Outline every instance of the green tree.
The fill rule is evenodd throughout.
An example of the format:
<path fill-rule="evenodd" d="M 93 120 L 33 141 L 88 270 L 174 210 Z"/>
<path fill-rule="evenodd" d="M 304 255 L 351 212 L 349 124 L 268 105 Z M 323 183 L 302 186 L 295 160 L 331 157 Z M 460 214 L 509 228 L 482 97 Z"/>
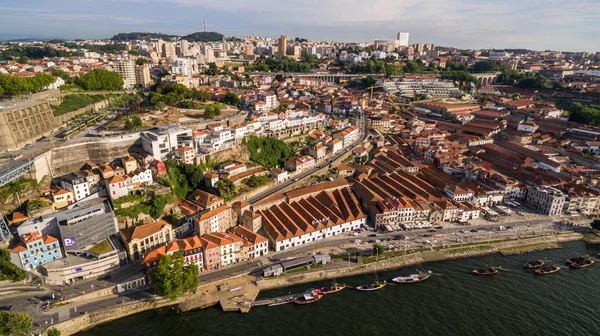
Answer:
<path fill-rule="evenodd" d="M 154 219 L 159 219 L 162 214 L 163 211 L 166 204 L 166 200 L 164 196 L 158 196 L 152 200 L 150 204 L 151 206 L 149 213 Z"/>
<path fill-rule="evenodd" d="M 70 80 L 70 76 L 69 73 L 61 69 L 57 69 L 59 68 L 52 70 L 52 75 L 55 76 L 59 77 L 66 81 Z"/>
<path fill-rule="evenodd" d="M 198 286 L 198 268 L 196 264 L 191 264 L 184 267 L 184 259 L 182 254 L 177 252 L 172 255 L 164 255 L 159 261 L 157 266 L 149 270 L 147 274 L 155 290 L 156 294 L 174 301 L 178 297 L 188 292 L 195 290 Z"/>
<path fill-rule="evenodd" d="M 230 180 L 226 178 L 219 180 L 216 185 L 215 188 L 217 194 L 226 201 L 230 200 L 237 195 L 238 192 L 236 187 L 234 183 Z"/>
<path fill-rule="evenodd" d="M 142 126 L 144 124 L 139 116 L 133 116 L 132 118 L 132 122 L 135 128 L 138 128 Z"/>
<path fill-rule="evenodd" d="M 148 61 L 147 59 L 143 57 L 138 57 L 140 58 L 137 58 L 135 62 L 137 66 L 138 65 L 143 65 L 147 63 Z"/>
<path fill-rule="evenodd" d="M 128 52 L 129 55 L 134 56 L 139 56 L 140 54 L 138 50 L 134 49 L 130 50 Z"/>
<path fill-rule="evenodd" d="M 27 334 L 32 326 L 32 317 L 28 314 L 24 312 L 15 313 L 7 311 L 0 311 L 0 335 L 10 335 Z"/>
<path fill-rule="evenodd" d="M 165 109 L 166 105 L 167 104 L 163 101 L 160 101 L 156 103 L 155 106 L 159 111 L 163 111 Z"/>
<path fill-rule="evenodd" d="M 47 336 L 61 336 L 61 335 L 60 331 L 55 328 L 50 328 L 47 332 Z"/>
<path fill-rule="evenodd" d="M 241 100 L 239 96 L 236 94 L 230 91 L 223 96 L 222 102 L 226 104 L 237 106 L 237 105 L 241 104 Z"/>
<path fill-rule="evenodd" d="M 246 145 L 250 153 L 250 159 L 268 168 L 273 168 L 277 166 L 283 166 L 286 160 L 290 158 L 294 153 L 288 144 L 280 140 L 272 138 L 265 138 L 252 135 L 243 140 L 243 144 Z"/>
<path fill-rule="evenodd" d="M 590 224 L 591 228 L 595 230 L 600 230 L 600 219 L 594 219 Z"/>
<path fill-rule="evenodd" d="M 512 95 L 511 98 L 511 99 L 515 101 L 518 100 L 522 99 L 522 98 L 521 94 L 517 93 L 516 93 Z"/>
<path fill-rule="evenodd" d="M 377 243 L 373 245 L 373 253 L 376 255 L 381 255 L 385 252 L 385 248 L 382 244 L 378 243 Z"/>
<path fill-rule="evenodd" d="M 26 64 L 28 62 L 29 58 L 26 56 L 20 56 L 17 61 L 18 63 L 22 64 Z"/>
<path fill-rule="evenodd" d="M 85 90 L 95 91 L 102 90 L 121 90 L 124 84 L 123 80 L 120 74 L 116 72 L 109 71 L 104 69 L 94 69 L 83 75 L 75 82 Z"/>
<path fill-rule="evenodd" d="M 130 118 L 126 118 L 125 123 L 124 121 L 124 126 L 126 130 L 133 130 L 135 127 L 131 119 Z"/>

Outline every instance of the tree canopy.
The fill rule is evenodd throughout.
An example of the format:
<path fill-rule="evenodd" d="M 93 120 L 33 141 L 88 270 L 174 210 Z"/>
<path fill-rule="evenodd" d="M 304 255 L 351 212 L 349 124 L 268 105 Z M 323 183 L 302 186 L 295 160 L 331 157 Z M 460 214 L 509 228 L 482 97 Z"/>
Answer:
<path fill-rule="evenodd" d="M 167 159 L 165 163 L 168 175 L 168 182 L 170 182 L 173 192 L 179 197 L 184 197 L 193 190 L 201 188 L 203 182 L 204 174 L 201 166 L 189 164 L 181 164 L 173 159 Z"/>
<path fill-rule="evenodd" d="M 198 274 L 199 270 L 198 266 L 194 263 L 184 266 L 184 259 L 182 254 L 177 252 L 172 255 L 164 255 L 159 261 L 157 266 L 149 270 L 147 274 L 155 290 L 156 294 L 169 299 L 174 300 L 188 292 L 196 290 L 199 284 Z"/>
<path fill-rule="evenodd" d="M 0 75 L 0 89 L 4 94 L 11 95 L 16 95 L 40 91 L 50 84 L 54 83 L 54 78 L 52 75 L 45 73 L 39 73 L 32 77 L 24 77 L 10 76 Z"/>
<path fill-rule="evenodd" d="M 30 59 L 40 59 L 46 57 L 68 57 L 72 55 L 68 52 L 63 50 L 59 50 L 52 47 L 48 45 L 42 47 L 30 46 L 21 46 L 14 44 L 10 44 L 6 49 L 0 51 L 0 60 L 5 60 L 16 59 L 22 56 L 28 57 Z"/>
<path fill-rule="evenodd" d="M 579 102 L 574 102 L 566 109 L 570 112 L 569 115 L 569 119 L 572 121 L 578 122 L 595 126 L 600 126 L 600 105 L 596 104 L 589 104 L 585 105 Z"/>
<path fill-rule="evenodd" d="M 0 249 L 0 280 L 11 280 L 15 281 L 27 279 L 27 274 L 17 266 L 11 262 L 10 257 L 10 253 L 5 249 Z"/>
<path fill-rule="evenodd" d="M 182 39 L 192 42 L 211 42 L 220 41 L 223 39 L 224 35 L 216 32 L 196 32 L 182 37 Z"/>
<path fill-rule="evenodd" d="M 283 57 L 279 58 L 270 57 L 265 60 L 260 59 L 251 64 L 247 63 L 244 66 L 247 71 L 273 71 L 296 72 L 308 72 L 316 67 L 316 63 L 311 63 L 304 61 L 297 61 L 293 59 L 287 57 Z"/>
<path fill-rule="evenodd" d="M 233 92 L 229 91 L 223 96 L 222 101 L 223 103 L 236 106 L 240 104 L 241 104 L 241 100 L 239 96 Z"/>
<path fill-rule="evenodd" d="M 522 79 L 518 82 L 516 86 L 524 88 L 538 88 L 545 89 L 549 87 L 549 83 L 548 80 L 549 79 L 544 76 L 539 74 L 535 74 L 534 76 L 530 76 Z"/>
<path fill-rule="evenodd" d="M 27 334 L 32 326 L 32 318 L 28 313 L 22 312 L 15 313 L 7 311 L 0 311 L 0 335 L 14 335 Z"/>
<path fill-rule="evenodd" d="M 244 143 L 247 147 L 250 153 L 250 159 L 268 168 L 272 168 L 278 166 L 283 166 L 286 160 L 290 158 L 294 154 L 291 148 L 284 142 L 280 140 L 272 138 L 265 138 L 252 135 L 244 139 Z"/>
<path fill-rule="evenodd" d="M 84 75 L 80 76 L 76 83 L 85 90 L 95 91 L 102 90 L 121 90 L 124 84 L 123 80 L 120 74 L 116 72 L 109 71 L 104 69 L 96 69 L 90 71 Z"/>

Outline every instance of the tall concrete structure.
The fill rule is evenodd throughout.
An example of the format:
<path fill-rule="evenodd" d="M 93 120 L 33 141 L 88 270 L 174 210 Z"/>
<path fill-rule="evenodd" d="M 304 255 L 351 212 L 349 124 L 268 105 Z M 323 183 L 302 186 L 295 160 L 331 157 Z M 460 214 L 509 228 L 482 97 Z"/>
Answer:
<path fill-rule="evenodd" d="M 277 57 L 282 57 L 286 56 L 287 52 L 288 36 L 289 35 L 281 35 L 279 39 L 279 42 L 277 52 Z"/>
<path fill-rule="evenodd" d="M 409 43 L 409 33 L 405 32 L 398 32 L 397 35 L 397 39 L 398 43 L 397 46 L 402 47 L 408 47 Z"/>
<path fill-rule="evenodd" d="M 119 61 L 115 67 L 116 71 L 120 74 L 123 79 L 124 83 L 124 88 L 130 88 L 136 86 L 135 63 L 131 60 L 127 60 L 123 61 Z"/>
<path fill-rule="evenodd" d="M 51 106 L 48 100 L 13 102 L 0 102 L 0 150 L 17 149 L 23 147 L 25 144 L 34 142 L 38 138 L 51 132 L 54 128 L 59 126 L 55 120 Z"/>
<path fill-rule="evenodd" d="M 194 60 L 190 58 L 176 58 L 173 62 L 172 67 L 172 71 L 171 69 L 172 74 L 176 74 L 183 75 L 189 77 L 195 72 Z"/>
<path fill-rule="evenodd" d="M 136 84 L 145 87 L 150 86 L 152 83 L 151 75 L 150 74 L 149 67 L 146 65 L 135 66 L 135 74 Z"/>
<path fill-rule="evenodd" d="M 204 32 L 207 32 L 207 22 L 205 17 L 204 20 Z"/>

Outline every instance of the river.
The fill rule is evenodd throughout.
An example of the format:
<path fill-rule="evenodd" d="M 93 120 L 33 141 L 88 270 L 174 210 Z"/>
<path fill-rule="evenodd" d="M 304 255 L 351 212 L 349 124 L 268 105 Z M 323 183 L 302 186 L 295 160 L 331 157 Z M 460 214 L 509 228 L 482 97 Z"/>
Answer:
<path fill-rule="evenodd" d="M 507 269 L 494 276 L 477 276 L 469 274 L 471 269 L 483 267 L 490 262 L 490 256 L 424 264 L 425 269 L 441 274 L 419 284 L 388 286 L 377 292 L 360 292 L 350 288 L 325 297 L 317 303 L 301 306 L 291 304 L 272 307 L 255 307 L 247 314 L 222 312 L 218 307 L 178 314 L 169 309 L 145 312 L 108 323 L 78 334 L 80 336 L 106 336 L 123 335 L 132 336 L 175 335 L 283 335 L 287 336 L 322 335 L 474 335 L 511 335 L 599 335 L 600 315 L 597 309 L 600 302 L 600 262 L 589 269 L 563 269 L 555 275 L 537 276 L 522 266 L 526 261 L 547 258 L 560 265 L 570 257 L 586 254 L 594 257 L 600 250 L 600 245 L 586 245 L 580 242 L 564 244 L 566 248 L 523 255 L 505 257 L 493 255 L 492 264 Z M 322 282 L 283 288 L 261 293 L 259 298 L 278 296 L 328 284 Z M 353 286 L 373 282 L 376 275 L 364 275 L 337 280 Z M 379 273 L 378 278 L 382 280 L 414 272 L 413 268 Z"/>

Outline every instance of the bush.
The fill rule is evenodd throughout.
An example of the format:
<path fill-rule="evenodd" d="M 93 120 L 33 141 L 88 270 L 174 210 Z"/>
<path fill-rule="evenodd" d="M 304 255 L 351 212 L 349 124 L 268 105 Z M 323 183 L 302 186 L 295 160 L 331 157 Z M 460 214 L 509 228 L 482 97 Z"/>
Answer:
<path fill-rule="evenodd" d="M 271 138 L 264 138 L 255 136 L 251 136 L 245 139 L 245 143 L 250 153 L 250 159 L 268 168 L 272 168 L 278 166 L 283 166 L 286 160 L 294 154 L 291 148 L 284 142 L 280 140 Z"/>
<path fill-rule="evenodd" d="M 59 116 L 63 114 L 71 112 L 76 111 L 89 105 L 99 102 L 108 98 L 106 95 L 97 95 L 75 94 L 70 94 L 63 97 L 61 104 L 52 106 L 54 116 Z"/>

